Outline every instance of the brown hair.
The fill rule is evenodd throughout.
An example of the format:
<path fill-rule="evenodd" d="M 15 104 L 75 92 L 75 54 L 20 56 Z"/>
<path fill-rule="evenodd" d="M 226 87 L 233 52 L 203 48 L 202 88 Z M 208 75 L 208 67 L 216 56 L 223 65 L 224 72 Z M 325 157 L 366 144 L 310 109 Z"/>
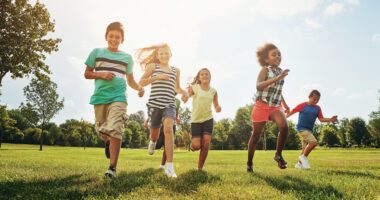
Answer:
<path fill-rule="evenodd" d="M 198 84 L 200 83 L 199 78 L 201 71 L 203 71 L 204 70 L 208 72 L 210 76 L 210 81 L 211 79 L 211 74 L 209 70 L 210 69 L 204 68 L 203 68 L 199 70 L 197 74 L 194 78 L 191 84 L 191 85 Z"/>
<path fill-rule="evenodd" d="M 114 30 L 121 32 L 122 38 L 122 43 L 124 40 L 124 28 L 122 24 L 123 23 L 117 22 L 112 22 L 114 23 L 110 23 L 107 27 L 105 35 L 105 38 L 107 38 L 107 34 L 108 36 L 109 31 Z"/>
<path fill-rule="evenodd" d="M 320 97 L 321 95 L 319 91 L 317 90 L 312 90 L 309 95 L 309 97 L 313 97 L 311 96 L 315 95 Z"/>
<path fill-rule="evenodd" d="M 266 66 L 269 64 L 265 61 L 268 57 L 269 51 L 273 50 L 274 49 L 278 49 L 274 44 L 270 43 L 267 43 L 265 44 L 261 47 L 258 48 L 256 53 L 258 61 L 261 66 Z"/>
<path fill-rule="evenodd" d="M 161 48 L 165 48 L 164 47 L 169 49 L 170 55 L 172 55 L 169 45 L 165 43 L 161 44 L 160 44 L 142 48 L 138 49 L 137 49 L 135 54 L 137 58 L 137 62 L 140 63 L 141 66 L 143 70 L 144 70 L 147 65 L 151 63 L 159 63 L 159 61 L 157 57 L 158 50 Z"/>

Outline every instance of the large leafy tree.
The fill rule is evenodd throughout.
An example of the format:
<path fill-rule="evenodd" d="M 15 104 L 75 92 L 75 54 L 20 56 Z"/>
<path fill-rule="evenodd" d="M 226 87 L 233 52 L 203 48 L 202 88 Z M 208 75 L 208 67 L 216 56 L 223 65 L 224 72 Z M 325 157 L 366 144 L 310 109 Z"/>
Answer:
<path fill-rule="evenodd" d="M 359 146 L 366 145 L 367 147 L 370 143 L 371 138 L 367 128 L 365 121 L 361 118 L 357 117 L 350 120 L 348 129 L 349 137 L 350 142 Z"/>
<path fill-rule="evenodd" d="M 0 147 L 1 149 L 1 145 L 3 138 L 3 136 L 8 129 L 12 129 L 14 124 L 17 122 L 14 119 L 10 118 L 6 108 L 6 106 L 0 105 Z"/>
<path fill-rule="evenodd" d="M 219 121 L 215 124 L 213 132 L 213 142 L 218 149 L 219 145 L 223 151 L 225 148 L 225 144 L 228 138 L 232 124 L 231 120 L 227 118 Z"/>
<path fill-rule="evenodd" d="M 40 140 L 40 149 L 42 152 L 42 148 L 44 137 L 43 131 L 45 126 L 57 114 L 59 110 L 63 109 L 64 105 L 64 99 L 59 100 L 59 96 L 56 91 L 57 87 L 56 83 L 52 82 L 48 77 L 44 77 L 39 80 L 35 78 L 32 79 L 29 85 L 24 88 L 24 93 L 26 97 L 27 101 L 34 109 L 38 116 L 39 121 L 39 125 L 42 130 L 42 134 Z"/>
<path fill-rule="evenodd" d="M 22 78 L 30 74 L 34 74 L 38 76 L 42 74 L 50 73 L 49 67 L 44 62 L 46 55 L 58 50 L 58 43 L 62 40 L 58 38 L 54 39 L 46 37 L 49 33 L 54 32 L 54 21 L 51 21 L 49 13 L 45 6 L 37 1 L 33 6 L 26 0 L 1 0 L 0 3 L 0 59 L 0 90 L 2 85 L 2 80 L 7 73 L 10 73 L 12 78 Z"/>

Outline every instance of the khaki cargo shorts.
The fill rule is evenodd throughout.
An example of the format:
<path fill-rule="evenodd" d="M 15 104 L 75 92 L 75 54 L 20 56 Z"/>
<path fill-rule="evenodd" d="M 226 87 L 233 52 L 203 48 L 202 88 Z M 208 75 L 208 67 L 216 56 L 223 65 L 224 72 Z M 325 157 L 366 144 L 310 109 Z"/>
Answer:
<path fill-rule="evenodd" d="M 109 104 L 104 104 L 94 105 L 95 117 L 95 128 L 99 135 L 102 140 L 107 141 L 109 140 L 109 137 L 115 138 L 121 140 L 124 128 L 124 126 L 127 121 L 127 117 L 126 110 L 127 104 L 124 102 L 114 102 Z"/>
<path fill-rule="evenodd" d="M 307 130 L 302 130 L 304 131 L 300 131 L 299 134 L 302 144 L 302 148 L 305 148 L 307 144 L 313 143 L 317 143 L 317 141 L 312 132 L 311 132 Z"/>

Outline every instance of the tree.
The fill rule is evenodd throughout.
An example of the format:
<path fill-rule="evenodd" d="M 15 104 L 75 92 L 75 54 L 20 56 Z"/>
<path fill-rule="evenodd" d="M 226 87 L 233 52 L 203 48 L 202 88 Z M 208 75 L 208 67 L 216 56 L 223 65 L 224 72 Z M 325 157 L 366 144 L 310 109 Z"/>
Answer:
<path fill-rule="evenodd" d="M 362 118 L 357 117 L 350 120 L 348 128 L 349 138 L 350 142 L 359 146 L 366 145 L 368 146 L 370 143 L 370 135 L 366 127 L 366 123 L 365 122 Z"/>
<path fill-rule="evenodd" d="M 342 146 L 343 147 L 349 147 L 350 145 L 349 139 L 348 139 L 349 119 L 345 118 L 342 118 L 339 122 L 337 135 L 339 140 L 339 142 Z"/>
<path fill-rule="evenodd" d="M 50 19 L 49 13 L 45 6 L 37 1 L 34 6 L 29 4 L 27 0 L 2 0 L 0 4 L 0 58 L 0 90 L 2 85 L 2 80 L 7 73 L 11 73 L 11 78 L 22 78 L 30 74 L 34 74 L 38 77 L 45 73 L 50 74 L 49 66 L 44 63 L 46 55 L 58 50 L 58 44 L 62 39 L 57 39 L 45 38 L 49 33 L 54 32 L 54 28 L 55 24 Z"/>
<path fill-rule="evenodd" d="M 24 88 L 24 93 L 26 97 L 28 103 L 30 103 L 37 114 L 39 121 L 39 125 L 43 133 L 45 125 L 57 114 L 59 110 L 63 109 L 64 105 L 64 99 L 59 100 L 59 96 L 56 91 L 58 86 L 47 77 L 43 77 L 43 78 L 39 80 L 35 78 L 32 79 L 30 84 Z M 40 151 L 42 151 L 42 147 L 44 138 L 44 133 L 40 140 Z"/>
<path fill-rule="evenodd" d="M 378 148 L 380 148 L 380 105 L 377 111 L 374 111 L 369 115 L 370 117 L 368 125 L 368 130 L 371 136 L 372 140 L 372 145 Z M 380 103 L 380 96 L 379 98 L 379 105 Z M 379 92 L 380 94 L 380 91 Z"/>
<path fill-rule="evenodd" d="M 131 134 L 131 139 L 129 145 L 131 148 L 136 147 L 134 148 L 140 147 L 140 146 L 142 142 L 143 136 L 142 136 L 144 133 L 142 129 L 141 130 L 141 126 L 138 122 L 131 120 L 129 120 L 127 124 L 127 125 L 126 129 L 130 129 L 127 131 L 128 134 L 129 130 L 130 130 Z"/>
<path fill-rule="evenodd" d="M 213 136 L 214 140 L 217 146 L 220 146 L 217 144 L 220 144 L 222 150 L 224 150 L 224 146 L 228 138 L 229 133 L 232 125 L 232 123 L 230 119 L 222 119 L 215 124 L 213 132 Z"/>
<path fill-rule="evenodd" d="M 246 105 L 246 106 L 239 108 L 236 113 L 231 130 L 231 135 L 230 133 L 229 141 L 235 150 L 236 149 L 246 149 L 248 141 L 251 135 L 252 129 L 251 115 L 252 105 Z"/>
<path fill-rule="evenodd" d="M 331 147 L 335 146 L 339 144 L 339 140 L 337 134 L 337 130 L 330 126 L 323 126 L 321 130 L 321 132 L 320 143 L 329 147 Z"/>
<path fill-rule="evenodd" d="M 180 108 L 179 111 L 179 116 L 181 120 L 180 122 L 179 129 L 179 130 L 182 135 L 182 140 L 186 148 L 186 149 L 190 150 L 191 138 L 190 139 L 191 127 L 191 111 L 187 108 L 184 109 Z"/>
<path fill-rule="evenodd" d="M 13 126 L 16 122 L 16 121 L 9 117 L 6 107 L 7 106 L 0 105 L 0 147 L 1 149 L 1 144 L 3 139 L 3 135 L 4 135 L 6 130 L 9 129 L 13 128 Z"/>

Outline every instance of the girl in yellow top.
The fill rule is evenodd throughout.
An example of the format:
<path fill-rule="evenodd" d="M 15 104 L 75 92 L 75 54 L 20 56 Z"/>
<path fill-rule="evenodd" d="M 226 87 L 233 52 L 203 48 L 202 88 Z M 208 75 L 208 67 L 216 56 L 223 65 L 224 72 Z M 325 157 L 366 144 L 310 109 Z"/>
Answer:
<path fill-rule="evenodd" d="M 211 76 L 210 71 L 206 68 L 202 68 L 197 74 L 188 90 L 189 96 L 194 98 L 192 102 L 191 131 L 192 137 L 191 148 L 193 151 L 200 150 L 200 154 L 198 164 L 198 169 L 202 170 L 208 153 L 209 145 L 211 140 L 211 136 L 213 129 L 213 124 L 214 122 L 211 108 L 212 102 L 216 112 L 221 112 L 221 107 L 218 101 L 217 91 L 213 88 L 210 85 Z"/>

